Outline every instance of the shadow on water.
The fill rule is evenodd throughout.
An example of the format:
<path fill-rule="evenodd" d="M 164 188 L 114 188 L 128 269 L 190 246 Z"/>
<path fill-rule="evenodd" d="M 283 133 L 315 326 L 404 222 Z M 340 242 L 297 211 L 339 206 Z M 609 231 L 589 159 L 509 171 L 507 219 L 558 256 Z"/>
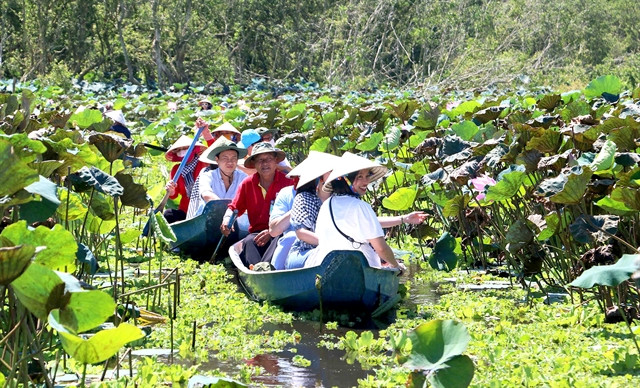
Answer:
<path fill-rule="evenodd" d="M 395 321 L 395 311 L 391 312 L 376 320 L 361 316 L 352 317 L 347 321 L 340 321 L 341 326 L 331 330 L 327 329 L 325 325 L 317 321 L 303 320 L 296 320 L 291 324 L 266 324 L 259 330 L 272 332 L 279 330 L 290 332 L 294 330 L 300 334 L 300 341 L 281 352 L 258 355 L 244 362 L 249 365 L 259 366 L 266 372 L 252 378 L 255 383 L 267 386 L 290 387 L 350 387 L 358 385 L 358 379 L 364 379 L 374 371 L 364 370 L 357 361 L 349 364 L 346 359 L 346 351 L 339 349 L 330 349 L 318 344 L 324 339 L 334 343 L 349 331 L 355 331 L 359 336 L 364 330 L 372 331 L 377 338 L 379 331 L 384 329 Z M 408 291 L 409 297 L 401 302 L 398 308 L 416 309 L 416 305 L 437 303 L 439 296 L 435 291 L 435 286 L 430 283 L 412 282 Z M 238 364 L 217 361 L 213 356 L 211 362 L 200 366 L 202 370 L 217 368 L 224 372 L 232 374 L 238 371 Z M 297 365 L 294 361 L 295 356 L 301 356 L 312 363 L 306 367 Z M 325 322 L 333 320 L 337 317 L 344 317 L 344 313 L 323 318 Z M 410 271 L 403 280 L 410 280 L 414 271 Z M 233 281 L 238 282 L 235 275 Z"/>

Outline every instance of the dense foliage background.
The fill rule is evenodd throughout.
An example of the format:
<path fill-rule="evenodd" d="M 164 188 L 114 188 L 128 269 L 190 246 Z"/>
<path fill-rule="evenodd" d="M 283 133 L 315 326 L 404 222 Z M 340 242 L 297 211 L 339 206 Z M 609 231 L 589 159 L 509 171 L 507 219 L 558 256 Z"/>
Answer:
<path fill-rule="evenodd" d="M 145 2 L 130 0 L 3 0 L 0 4 L 0 78 L 38 79 L 55 84 L 74 76 L 86 80 L 123 79 L 164 87 L 175 83 L 196 82 L 218 87 L 227 83 L 243 82 L 257 75 L 268 78 L 295 79 L 303 78 L 327 84 L 346 84 L 357 87 L 373 84 L 382 84 L 460 88 L 479 85 L 516 83 L 549 84 L 560 90 L 582 85 L 599 75 L 612 73 L 631 86 L 636 85 L 640 70 L 640 9 L 623 0 L 427 0 L 270 1 L 262 0 L 153 0 Z"/>

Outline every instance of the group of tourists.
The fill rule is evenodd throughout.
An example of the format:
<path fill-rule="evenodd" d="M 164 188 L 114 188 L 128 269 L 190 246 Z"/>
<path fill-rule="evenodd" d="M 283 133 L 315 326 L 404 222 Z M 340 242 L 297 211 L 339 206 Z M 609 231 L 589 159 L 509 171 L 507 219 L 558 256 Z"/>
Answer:
<path fill-rule="evenodd" d="M 209 148 L 197 143 L 191 155 L 185 155 L 192 141 L 184 135 L 170 147 L 165 156 L 169 161 L 180 162 L 187 157 L 180 176 L 166 184 L 166 189 L 171 199 L 181 197 L 178 208 L 165 211 L 165 216 L 170 223 L 194 217 L 202 213 L 207 202 L 222 199 L 231 199 L 220 226 L 221 232 L 227 237 L 233 229 L 233 218 L 238 217 L 238 226 L 249 233 L 241 241 L 240 259 L 246 267 L 251 268 L 259 263 L 267 263 L 276 270 L 318 266 L 332 250 L 361 250 L 371 267 L 391 266 L 404 271 L 404 265 L 395 258 L 392 250 L 386 242 L 383 229 L 405 223 L 418 224 L 426 219 L 425 213 L 418 211 L 399 216 L 377 217 L 370 204 L 362 199 L 369 184 L 385 176 L 387 168 L 360 156 L 347 152 L 340 156 L 314 151 L 293 169 L 286 159 L 285 153 L 274 145 L 274 131 L 266 128 L 248 129 L 241 133 L 229 123 L 224 123 L 211 132 L 203 119 L 199 117 L 195 127 L 200 128 Z M 173 179 L 178 169 L 176 164 L 170 173 Z"/>

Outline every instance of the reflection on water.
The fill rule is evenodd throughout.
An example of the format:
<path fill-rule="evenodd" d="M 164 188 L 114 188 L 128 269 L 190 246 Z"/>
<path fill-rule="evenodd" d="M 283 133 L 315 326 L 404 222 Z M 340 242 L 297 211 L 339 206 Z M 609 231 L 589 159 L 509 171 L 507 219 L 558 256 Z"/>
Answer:
<path fill-rule="evenodd" d="M 374 371 L 365 371 L 357 361 L 349 365 L 345 359 L 346 351 L 338 349 L 327 349 L 318 345 L 325 335 L 343 337 L 347 331 L 355 331 L 359 335 L 365 330 L 372 331 L 377 338 L 380 329 L 384 329 L 395 320 L 395 315 L 392 311 L 380 320 L 355 319 L 355 327 L 339 327 L 334 330 L 327 330 L 325 325 L 319 322 L 307 321 L 294 321 L 292 325 L 280 324 L 282 325 L 268 324 L 259 329 L 268 331 L 283 330 L 288 332 L 297 331 L 301 336 L 300 342 L 291 346 L 289 350 L 273 354 L 262 354 L 245 361 L 247 364 L 262 367 L 266 373 L 252 378 L 255 383 L 267 386 L 288 387 L 350 387 L 358 385 L 358 379 L 364 379 L 369 374 L 374 374 Z M 430 283 L 419 283 L 412 280 L 416 268 L 413 266 L 404 276 L 407 280 L 411 280 L 411 286 L 408 291 L 408 298 L 402 302 L 399 307 L 415 310 L 416 305 L 437 303 L 439 296 L 434 291 L 436 287 Z M 231 374 L 237 371 L 237 365 L 215 361 L 215 355 L 209 364 L 200 366 L 202 370 L 217 368 L 224 372 Z M 293 359 L 297 354 L 312 363 L 307 367 L 298 366 L 294 364 Z"/>

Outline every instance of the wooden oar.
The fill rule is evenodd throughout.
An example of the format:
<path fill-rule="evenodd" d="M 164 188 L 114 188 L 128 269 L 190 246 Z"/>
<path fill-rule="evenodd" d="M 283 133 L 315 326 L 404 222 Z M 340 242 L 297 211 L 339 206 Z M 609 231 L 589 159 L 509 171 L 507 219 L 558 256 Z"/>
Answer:
<path fill-rule="evenodd" d="M 172 179 L 173 182 L 176 183 L 185 167 L 187 162 L 201 135 L 205 128 L 206 127 L 199 127 L 195 137 L 190 145 L 177 170 Z M 169 192 L 167 191 L 158 206 L 154 211 L 154 214 L 159 212 L 163 210 L 167 203 L 169 198 Z M 143 235 L 146 236 L 149 234 L 149 221 L 148 221 L 143 230 Z"/>
<path fill-rule="evenodd" d="M 212 264 L 215 260 L 218 251 L 221 246 L 226 239 L 227 235 L 226 237 L 223 233 L 210 259 L 210 261 Z M 237 218 L 238 210 L 236 209 L 237 210 L 233 210 L 233 212 L 231 216 L 227 225 L 228 230 L 232 230 L 231 229 L 236 218 Z"/>

